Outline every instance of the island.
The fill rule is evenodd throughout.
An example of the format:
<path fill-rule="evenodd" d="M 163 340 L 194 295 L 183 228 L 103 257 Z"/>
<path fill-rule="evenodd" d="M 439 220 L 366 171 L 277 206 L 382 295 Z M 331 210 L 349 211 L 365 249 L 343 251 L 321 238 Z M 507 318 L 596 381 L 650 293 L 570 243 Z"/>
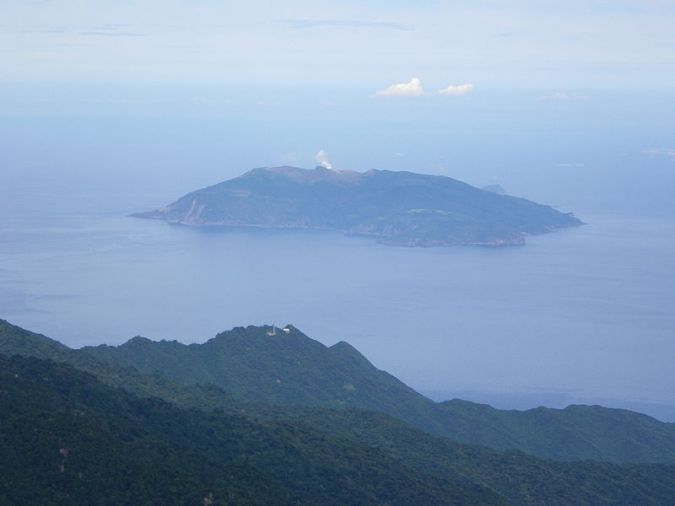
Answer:
<path fill-rule="evenodd" d="M 449 177 L 404 171 L 370 170 L 366 172 L 330 169 L 323 167 L 312 169 L 283 166 L 257 168 L 235 178 L 187 194 L 165 207 L 153 211 L 136 213 L 134 217 L 163 220 L 169 223 L 202 227 L 249 227 L 332 230 L 355 236 L 373 237 L 383 244 L 410 246 L 503 246 L 524 245 L 526 236 L 546 233 L 583 224 L 571 213 L 563 213 L 551 207 L 520 198 L 478 188 Z"/>

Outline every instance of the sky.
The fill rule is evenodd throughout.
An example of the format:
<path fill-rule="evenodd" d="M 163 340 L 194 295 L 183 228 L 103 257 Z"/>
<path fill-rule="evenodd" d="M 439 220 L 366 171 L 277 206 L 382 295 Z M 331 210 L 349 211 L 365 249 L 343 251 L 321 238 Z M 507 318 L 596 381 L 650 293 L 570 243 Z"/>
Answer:
<path fill-rule="evenodd" d="M 434 90 L 469 83 L 478 88 L 549 88 L 560 93 L 591 89 L 666 89 L 675 85 L 675 3 L 669 0 L 585 0 L 551 1 L 500 0 L 408 1 L 305 0 L 240 2 L 207 0 L 0 0 L 0 80 L 7 82 L 27 81 L 193 83 L 222 83 L 253 86 L 304 85 L 379 88 L 417 78 Z"/>
<path fill-rule="evenodd" d="M 312 167 L 320 149 L 336 168 L 410 170 L 452 176 L 479 186 L 498 183 L 513 193 L 571 210 L 615 211 L 630 200 L 630 213 L 675 211 L 668 192 L 675 182 L 675 2 L 669 0 L 501 1 L 311 0 L 229 2 L 212 0 L 0 0 L 0 169 L 11 184 L 29 186 L 44 181 L 75 179 L 93 186 L 165 185 L 164 199 L 231 177 L 253 167 L 285 164 Z"/>

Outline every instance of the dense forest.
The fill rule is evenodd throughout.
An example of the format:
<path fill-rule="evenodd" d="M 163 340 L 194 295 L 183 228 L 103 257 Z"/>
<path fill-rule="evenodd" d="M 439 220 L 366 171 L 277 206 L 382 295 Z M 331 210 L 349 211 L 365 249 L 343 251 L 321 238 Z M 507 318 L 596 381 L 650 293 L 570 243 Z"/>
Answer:
<path fill-rule="evenodd" d="M 540 457 L 561 460 L 593 459 L 613 462 L 640 463 L 675 463 L 675 424 L 662 423 L 650 417 L 629 411 L 592 406 L 571 406 L 563 410 L 542 408 L 525 411 L 502 411 L 484 405 L 458 400 L 436 403 L 418 393 L 388 373 L 377 369 L 353 347 L 344 341 L 329 348 L 308 337 L 293 326 L 286 327 L 288 333 L 279 331 L 270 337 L 271 328 L 250 326 L 222 333 L 203 344 L 184 345 L 174 341 L 154 342 L 148 339 L 136 338 L 119 347 L 103 346 L 84 348 L 81 352 L 109 365 L 126 365 L 147 374 L 154 374 L 185 385 L 212 385 L 220 388 L 239 400 L 259 403 L 308 405 L 338 408 L 349 407 L 382 412 L 403 420 L 426 432 L 448 437 L 459 442 L 505 450 L 520 450 Z"/>
<path fill-rule="evenodd" d="M 542 459 L 521 452 L 496 450 L 461 444 L 449 438 L 423 431 L 386 413 L 355 407 L 245 401 L 216 385 L 186 384 L 96 356 L 88 350 L 72 350 L 55 341 L 4 322 L 0 323 L 0 463 L 0 504 L 497 504 L 669 504 L 675 487 L 675 466 L 660 464 L 619 464 L 595 461 L 562 462 Z M 339 344 L 337 355 L 351 357 L 355 364 L 372 367 L 354 348 Z M 306 345 L 320 350 L 321 345 L 296 332 L 300 351 Z M 261 334 L 273 341 L 264 328 L 251 327 L 236 332 Z M 303 371 L 300 356 L 291 367 Z M 152 342 L 135 338 L 131 346 Z"/>

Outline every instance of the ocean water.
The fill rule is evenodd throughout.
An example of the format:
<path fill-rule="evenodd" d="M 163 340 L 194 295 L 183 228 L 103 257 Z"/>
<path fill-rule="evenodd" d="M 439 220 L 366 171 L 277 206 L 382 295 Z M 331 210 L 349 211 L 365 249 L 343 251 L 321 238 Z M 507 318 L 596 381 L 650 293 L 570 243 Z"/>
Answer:
<path fill-rule="evenodd" d="M 386 370 L 438 400 L 457 396 L 502 407 L 562 406 L 575 401 L 636 409 L 668 421 L 675 418 L 675 218 L 637 217 L 577 212 L 588 224 L 582 227 L 530 239 L 525 247 L 498 249 L 466 248 L 410 248 L 382 246 L 370 240 L 322 232 L 246 230 L 202 230 L 127 217 L 145 202 L 162 202 L 166 195 L 128 194 L 124 200 L 101 189 L 77 193 L 49 187 L 49 191 L 4 194 L 0 211 L 0 317 L 75 347 L 101 343 L 121 343 L 135 335 L 200 343 L 225 329 L 246 324 L 294 324 L 310 336 L 328 345 L 343 340 L 352 343 L 378 367 Z"/>

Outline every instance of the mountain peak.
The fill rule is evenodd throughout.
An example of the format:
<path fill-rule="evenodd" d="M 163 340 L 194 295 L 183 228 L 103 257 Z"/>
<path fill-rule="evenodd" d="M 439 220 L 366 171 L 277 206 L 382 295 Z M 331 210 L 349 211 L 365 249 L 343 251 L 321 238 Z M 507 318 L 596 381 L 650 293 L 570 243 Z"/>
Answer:
<path fill-rule="evenodd" d="M 341 183 L 351 183 L 356 182 L 361 178 L 363 174 L 357 171 L 337 169 L 331 169 L 321 166 L 317 166 L 313 169 L 308 169 L 291 166 L 280 166 L 276 167 L 263 167 L 251 170 L 241 177 L 260 176 L 282 176 L 296 183 L 312 184 L 320 182 Z"/>
<path fill-rule="evenodd" d="M 138 346 L 150 344 L 154 342 L 150 339 L 139 335 L 137 335 L 127 341 L 123 346 Z"/>

